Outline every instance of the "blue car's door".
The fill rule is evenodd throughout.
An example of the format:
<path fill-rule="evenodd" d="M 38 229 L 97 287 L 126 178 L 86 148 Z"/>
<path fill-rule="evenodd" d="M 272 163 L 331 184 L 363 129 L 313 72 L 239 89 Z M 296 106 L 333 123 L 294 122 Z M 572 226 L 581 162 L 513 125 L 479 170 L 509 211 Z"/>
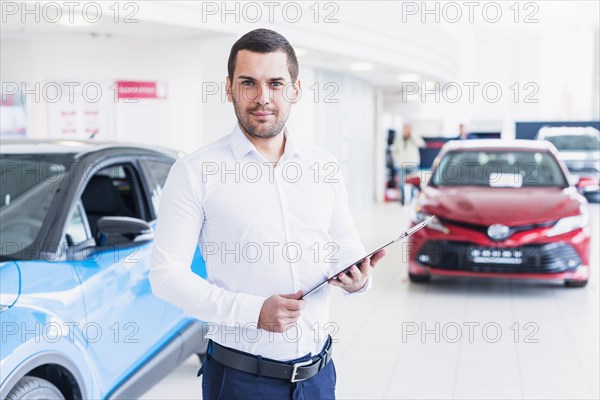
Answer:
<path fill-rule="evenodd" d="M 148 277 L 150 265 L 151 241 L 139 244 L 97 247 L 90 249 L 89 254 L 73 264 L 80 278 L 87 316 L 85 330 L 88 350 L 102 386 L 102 392 L 106 393 L 117 385 L 152 356 L 164 343 L 176 334 L 171 324 L 165 324 L 164 317 L 166 304 L 151 293 Z M 66 230 L 70 244 L 80 242 L 88 236 L 98 238 L 96 222 L 103 216 L 123 216 L 148 219 L 148 207 L 142 194 L 139 175 L 133 163 L 115 165 L 105 168 L 91 178 L 84 191 L 81 200 L 71 216 Z"/>
<path fill-rule="evenodd" d="M 148 281 L 148 272 L 150 243 L 134 248 L 99 252 L 87 259 L 77 263 L 75 267 L 81 279 L 87 317 L 83 331 L 87 340 L 88 352 L 92 358 L 105 392 L 111 389 L 147 360 L 160 346 L 167 337 L 175 334 L 162 325 L 161 321 L 165 305 L 151 293 Z"/>

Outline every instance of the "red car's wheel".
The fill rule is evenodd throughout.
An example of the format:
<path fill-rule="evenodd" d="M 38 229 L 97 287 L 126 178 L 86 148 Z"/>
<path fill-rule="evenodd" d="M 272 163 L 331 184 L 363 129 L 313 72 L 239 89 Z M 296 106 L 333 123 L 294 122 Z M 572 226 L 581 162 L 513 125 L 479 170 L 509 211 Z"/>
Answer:
<path fill-rule="evenodd" d="M 416 283 L 426 283 L 430 282 L 431 278 L 431 275 L 427 274 L 414 274 L 409 272 L 409 278 L 411 282 Z"/>
<path fill-rule="evenodd" d="M 585 280 L 565 280 L 565 286 L 568 287 L 575 288 L 580 287 L 584 287 L 587 285 L 588 281 L 587 279 Z"/>

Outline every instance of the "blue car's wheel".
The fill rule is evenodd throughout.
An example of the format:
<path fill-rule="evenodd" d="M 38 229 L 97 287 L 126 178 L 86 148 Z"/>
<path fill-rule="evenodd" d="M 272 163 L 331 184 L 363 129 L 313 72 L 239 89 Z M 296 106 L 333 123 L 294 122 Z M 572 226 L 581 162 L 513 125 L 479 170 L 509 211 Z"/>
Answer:
<path fill-rule="evenodd" d="M 9 400 L 66 400 L 58 388 L 51 383 L 41 378 L 30 376 L 26 376 L 17 382 L 17 383 L 11 390 L 6 399 Z"/>

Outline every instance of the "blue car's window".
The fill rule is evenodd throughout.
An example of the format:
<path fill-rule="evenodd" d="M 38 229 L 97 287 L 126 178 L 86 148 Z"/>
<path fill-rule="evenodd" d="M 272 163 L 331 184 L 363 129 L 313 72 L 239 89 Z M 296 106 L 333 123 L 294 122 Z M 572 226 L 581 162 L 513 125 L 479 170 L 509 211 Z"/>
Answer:
<path fill-rule="evenodd" d="M 73 245 L 79 244 L 89 239 L 86 228 L 86 224 L 84 216 L 81 207 L 76 207 L 67 225 L 65 233 L 68 235 Z"/>
<path fill-rule="evenodd" d="M 150 172 L 156 183 L 162 188 L 165 183 L 173 163 L 173 162 L 160 161 L 154 160 L 143 160 L 144 165 Z"/>
<path fill-rule="evenodd" d="M 55 197 L 62 181 L 67 175 L 67 168 L 58 160 L 53 160 L 51 156 L 43 156 L 2 155 L 0 165 L 0 255 L 4 256 L 21 251 L 35 242 L 51 204 Z"/>
<path fill-rule="evenodd" d="M 567 187 L 568 183 L 561 169 L 554 156 L 547 152 L 523 151 L 499 151 L 466 150 L 447 153 L 440 162 L 439 167 L 435 170 L 432 180 L 432 185 L 456 186 L 510 187 L 514 188 L 525 187 Z"/>
<path fill-rule="evenodd" d="M 163 161 L 146 159 L 141 162 L 145 170 L 150 176 L 149 185 L 151 201 L 154 208 L 155 213 L 158 213 L 160 196 L 170 170 L 174 161 Z"/>
<path fill-rule="evenodd" d="M 84 190 L 81 199 L 86 215 L 91 232 L 92 238 L 97 238 L 98 230 L 97 222 L 103 217 L 113 216 L 130 217 L 142 219 L 146 219 L 146 211 L 147 207 L 144 205 L 141 191 L 139 187 L 139 180 L 131 164 L 119 164 L 103 168 L 91 177 Z"/>

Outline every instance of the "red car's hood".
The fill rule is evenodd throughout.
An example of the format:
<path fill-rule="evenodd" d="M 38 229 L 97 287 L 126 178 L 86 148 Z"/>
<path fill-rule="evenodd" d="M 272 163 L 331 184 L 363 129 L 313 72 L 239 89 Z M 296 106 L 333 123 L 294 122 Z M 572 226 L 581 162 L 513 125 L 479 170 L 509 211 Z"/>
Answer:
<path fill-rule="evenodd" d="M 426 213 L 436 215 L 441 218 L 483 225 L 490 225 L 496 223 L 500 223 L 510 226 L 521 225 L 558 219 L 567 216 L 578 214 L 581 202 L 577 193 L 573 188 L 564 189 L 560 188 L 496 188 L 459 186 L 461 187 L 444 187 L 436 188 L 428 186 L 424 188 L 424 197 L 420 201 L 420 205 Z"/>

